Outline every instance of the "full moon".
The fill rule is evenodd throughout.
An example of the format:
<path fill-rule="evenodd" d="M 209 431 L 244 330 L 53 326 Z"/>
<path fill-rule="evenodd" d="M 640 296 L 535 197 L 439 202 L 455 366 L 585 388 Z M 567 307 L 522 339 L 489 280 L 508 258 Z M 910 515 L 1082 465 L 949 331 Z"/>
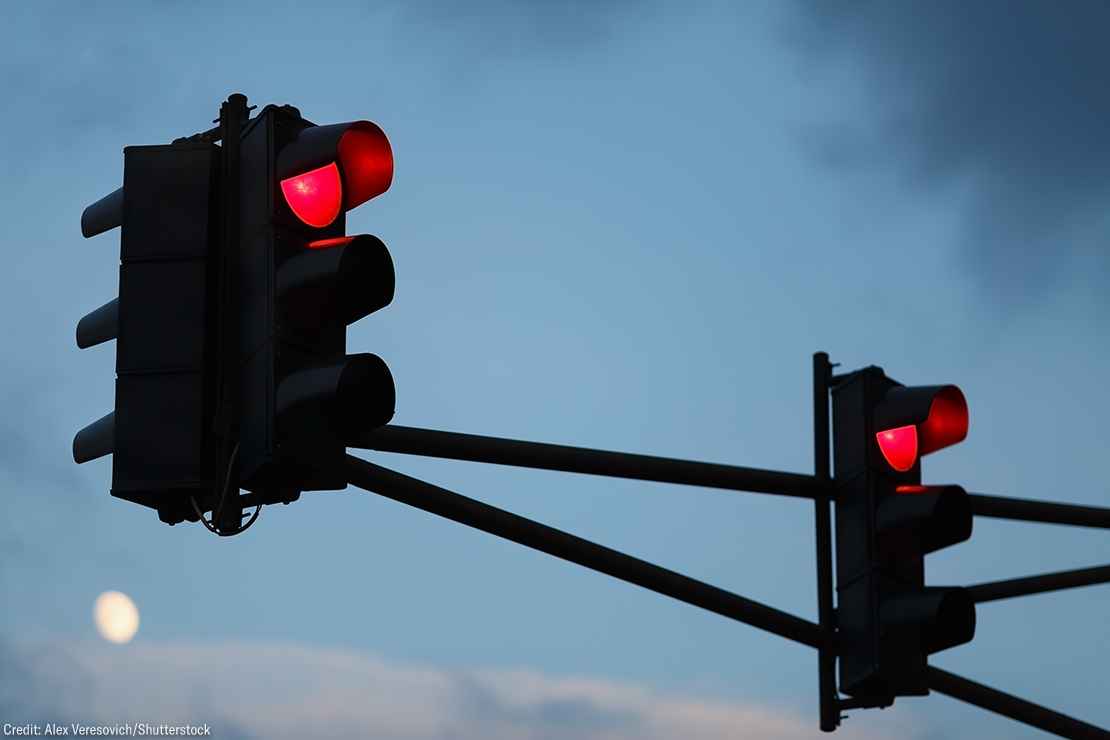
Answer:
<path fill-rule="evenodd" d="M 106 591 L 98 596 L 95 602 L 93 613 L 95 625 L 103 638 L 114 643 L 121 644 L 129 642 L 136 633 L 139 625 L 139 612 L 133 601 L 126 594 L 116 591 Z"/>

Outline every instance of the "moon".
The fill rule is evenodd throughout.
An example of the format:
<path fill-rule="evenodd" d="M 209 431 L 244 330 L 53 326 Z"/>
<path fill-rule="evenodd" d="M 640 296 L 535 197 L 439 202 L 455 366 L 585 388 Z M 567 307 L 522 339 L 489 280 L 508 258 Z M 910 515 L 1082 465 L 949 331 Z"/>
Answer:
<path fill-rule="evenodd" d="M 129 642 L 137 632 L 139 624 L 139 612 L 133 601 L 126 594 L 116 591 L 106 591 L 98 596 L 95 602 L 93 612 L 94 622 L 101 636 L 107 641 L 119 644 L 123 644 Z"/>

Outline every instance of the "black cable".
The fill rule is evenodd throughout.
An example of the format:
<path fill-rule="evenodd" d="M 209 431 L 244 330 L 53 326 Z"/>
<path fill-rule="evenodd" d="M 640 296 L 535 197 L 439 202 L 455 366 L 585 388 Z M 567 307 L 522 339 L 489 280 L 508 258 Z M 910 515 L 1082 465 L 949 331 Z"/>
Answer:
<path fill-rule="evenodd" d="M 231 476 L 240 445 L 237 443 L 229 459 L 224 485 L 221 490 L 221 495 L 213 514 L 211 520 L 206 520 L 195 500 L 195 496 L 190 496 L 190 502 L 200 522 L 211 532 L 219 536 L 232 536 L 242 533 L 252 526 L 259 516 L 262 504 L 258 502 L 253 513 L 247 523 L 233 530 L 223 531 L 215 526 L 214 522 L 218 520 L 228 497 L 231 483 Z"/>

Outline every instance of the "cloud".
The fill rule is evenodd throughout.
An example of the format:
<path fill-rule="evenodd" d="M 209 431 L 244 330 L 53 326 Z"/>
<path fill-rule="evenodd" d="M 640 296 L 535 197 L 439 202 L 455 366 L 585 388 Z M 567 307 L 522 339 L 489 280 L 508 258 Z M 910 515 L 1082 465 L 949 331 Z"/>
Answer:
<path fill-rule="evenodd" d="M 139 642 L 124 646 L 78 643 L 55 643 L 48 649 L 0 644 L 5 671 L 0 676 L 0 719 L 14 722 L 159 723 L 207 723 L 218 730 L 213 737 L 318 738 L 376 737 L 406 739 L 500 738 L 646 740 L 681 737 L 714 738 L 758 737 L 767 740 L 813 737 L 813 719 L 758 705 L 738 705 L 663 694 L 641 686 L 603 680 L 551 677 L 529 670 L 452 670 L 391 663 L 369 655 L 293 645 L 240 643 L 170 644 Z"/>
<path fill-rule="evenodd" d="M 1089 266 L 1092 253 L 1101 272 L 1108 267 L 1104 210 L 1110 199 L 1110 100 L 1103 72 L 1110 67 L 1110 49 L 1104 34 L 1110 23 L 1110 4 L 1096 0 L 1076 0 L 1064 6 L 1032 0 L 981 0 L 977 2 L 896 0 L 835 3 L 801 0 L 798 18 L 807 51 L 823 63 L 834 57 L 860 63 L 874 95 L 874 128 L 831 131 L 823 149 L 838 151 L 841 165 L 849 151 L 857 164 L 869 161 L 892 167 L 916 188 L 967 195 L 962 258 L 980 288 L 1005 305 L 1016 305 L 1053 287 L 1056 279 Z"/>

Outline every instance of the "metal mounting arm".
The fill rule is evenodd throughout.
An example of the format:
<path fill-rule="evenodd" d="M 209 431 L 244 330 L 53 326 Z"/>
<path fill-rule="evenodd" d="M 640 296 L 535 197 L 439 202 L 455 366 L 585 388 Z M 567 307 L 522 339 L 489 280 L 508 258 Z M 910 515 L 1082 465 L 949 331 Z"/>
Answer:
<path fill-rule="evenodd" d="M 967 591 L 974 601 L 978 603 L 1057 590 L 1100 584 L 1110 582 L 1110 565 L 1056 572 L 1027 577 L 983 583 L 967 587 Z"/>
<path fill-rule="evenodd" d="M 979 493 L 969 494 L 973 515 L 1014 520 L 1102 528 L 1110 528 L 1110 508 L 1093 507 L 1036 500 L 1029 500 L 986 495 Z"/>
<path fill-rule="evenodd" d="M 812 647 L 819 647 L 825 635 L 817 624 L 584 539 L 422 481 L 347 455 L 346 470 L 350 484 L 380 495 L 569 561 Z"/>
<path fill-rule="evenodd" d="M 626 453 L 401 426 L 389 425 L 363 432 L 347 442 L 349 447 L 408 454 L 615 477 L 816 499 L 828 497 L 828 484 L 810 475 Z"/>
<path fill-rule="evenodd" d="M 1110 732 L 1095 726 L 943 670 L 931 665 L 927 670 L 930 689 L 960 700 L 1063 737 L 1088 740 L 1110 738 Z"/>

